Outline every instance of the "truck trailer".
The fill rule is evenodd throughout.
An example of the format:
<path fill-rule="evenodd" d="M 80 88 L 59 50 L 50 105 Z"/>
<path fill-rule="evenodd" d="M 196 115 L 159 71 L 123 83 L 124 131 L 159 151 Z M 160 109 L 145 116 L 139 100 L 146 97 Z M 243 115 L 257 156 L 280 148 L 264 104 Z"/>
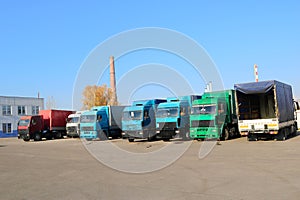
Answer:
<path fill-rule="evenodd" d="M 167 98 L 167 102 L 159 104 L 157 108 L 156 119 L 156 138 L 161 139 L 167 141 L 173 138 L 177 135 L 183 139 L 189 139 L 190 121 L 190 111 L 192 106 L 192 102 L 197 99 L 199 99 L 202 97 L 199 95 L 188 95 L 190 96 L 185 96 L 173 97 Z"/>
<path fill-rule="evenodd" d="M 157 107 L 160 103 L 166 102 L 166 100 L 164 99 L 153 99 L 151 100 L 144 100 L 134 101 L 131 106 L 127 106 L 124 110 L 123 112 L 122 123 L 123 138 L 127 138 L 129 142 L 133 142 L 135 138 L 136 139 L 146 139 L 150 140 L 154 139 L 156 132 L 156 119 L 155 115 Z"/>
<path fill-rule="evenodd" d="M 23 139 L 25 141 L 29 141 L 30 139 L 34 139 L 35 141 L 39 141 L 43 138 L 50 139 L 54 138 L 58 139 L 64 137 L 62 136 L 66 136 L 66 120 L 69 115 L 73 113 L 73 111 L 65 110 L 56 110 L 50 109 L 52 110 L 41 110 L 39 111 L 39 115 L 29 116 L 22 116 L 19 121 L 18 124 L 18 137 L 19 139 Z"/>
<path fill-rule="evenodd" d="M 269 81 L 253 82 L 249 83 L 235 84 L 237 103 L 239 123 L 239 129 L 242 135 L 247 136 L 249 140 L 257 140 L 261 138 L 268 138 L 280 140 L 285 140 L 290 135 L 297 132 L 297 123 L 295 117 L 295 110 L 294 106 L 292 88 L 290 85 L 274 80 Z"/>
<path fill-rule="evenodd" d="M 83 112 L 81 115 L 80 120 L 80 138 L 84 138 L 88 140 L 97 139 L 103 140 L 107 139 L 118 138 L 122 136 L 121 125 L 122 113 L 125 106 L 113 106 L 107 105 L 109 106 L 100 106 L 92 107 L 91 110 Z"/>
<path fill-rule="evenodd" d="M 205 139 L 218 139 L 225 140 L 239 136 L 238 127 L 238 122 L 236 110 L 235 97 L 235 90 L 223 90 L 225 91 L 206 92 L 203 94 L 201 99 L 193 101 L 191 112 L 190 121 L 190 137 L 194 139 L 204 140 Z"/>

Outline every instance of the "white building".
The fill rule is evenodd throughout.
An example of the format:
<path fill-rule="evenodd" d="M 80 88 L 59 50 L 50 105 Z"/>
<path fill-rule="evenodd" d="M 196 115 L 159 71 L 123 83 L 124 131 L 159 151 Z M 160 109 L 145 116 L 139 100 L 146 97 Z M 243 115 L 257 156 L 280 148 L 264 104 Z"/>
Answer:
<path fill-rule="evenodd" d="M 42 98 L 24 97 L 18 97 L 0 96 L 0 138 L 5 137 L 17 137 L 17 125 L 19 120 L 21 116 L 26 115 L 36 115 L 40 112 L 38 111 L 44 109 L 44 99 Z"/>

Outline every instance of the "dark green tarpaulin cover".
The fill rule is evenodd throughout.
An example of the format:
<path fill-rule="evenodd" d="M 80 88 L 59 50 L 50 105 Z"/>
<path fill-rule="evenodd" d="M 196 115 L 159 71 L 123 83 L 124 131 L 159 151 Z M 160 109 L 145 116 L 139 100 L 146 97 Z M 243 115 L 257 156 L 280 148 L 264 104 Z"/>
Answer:
<path fill-rule="evenodd" d="M 292 87 L 289 85 L 275 80 L 271 80 L 269 81 L 253 82 L 249 83 L 235 84 L 234 87 L 236 91 L 242 93 L 246 95 L 259 94 L 265 94 L 272 90 L 274 88 L 275 88 L 274 93 L 273 92 L 277 107 L 277 112 L 278 118 L 280 122 L 284 122 L 295 119 L 294 118 L 294 105 L 293 100 Z"/>
<path fill-rule="evenodd" d="M 235 84 L 235 90 L 236 90 L 245 94 L 253 94 L 266 93 L 272 89 L 277 81 L 273 80 L 272 81 L 268 81 L 256 82 L 249 83 Z"/>

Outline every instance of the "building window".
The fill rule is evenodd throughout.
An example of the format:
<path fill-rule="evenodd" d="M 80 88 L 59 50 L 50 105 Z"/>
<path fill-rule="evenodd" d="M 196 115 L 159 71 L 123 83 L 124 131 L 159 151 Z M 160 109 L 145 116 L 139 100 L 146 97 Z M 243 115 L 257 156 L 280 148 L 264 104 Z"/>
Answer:
<path fill-rule="evenodd" d="M 38 115 L 39 111 L 39 106 L 32 106 L 32 115 Z"/>
<path fill-rule="evenodd" d="M 11 115 L 12 114 L 11 110 L 11 106 L 9 105 L 3 105 L 2 108 L 2 115 Z"/>
<path fill-rule="evenodd" d="M 12 128 L 11 130 L 12 126 L 11 128 L 11 123 L 3 123 L 2 126 L 2 132 L 5 133 L 12 133 Z"/>
<path fill-rule="evenodd" d="M 18 115 L 26 115 L 25 106 L 18 106 Z"/>

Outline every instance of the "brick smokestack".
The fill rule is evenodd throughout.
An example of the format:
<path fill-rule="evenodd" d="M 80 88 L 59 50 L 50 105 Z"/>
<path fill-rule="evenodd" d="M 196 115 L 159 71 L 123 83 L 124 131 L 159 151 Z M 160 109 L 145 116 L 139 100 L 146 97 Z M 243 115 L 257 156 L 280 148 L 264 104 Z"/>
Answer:
<path fill-rule="evenodd" d="M 110 86 L 112 94 L 111 105 L 116 105 L 117 103 L 117 99 L 116 86 L 115 71 L 114 62 L 114 58 L 112 55 L 110 58 Z"/>
<path fill-rule="evenodd" d="M 258 76 L 258 67 L 255 63 L 254 68 L 255 82 L 258 82 L 259 81 Z"/>

